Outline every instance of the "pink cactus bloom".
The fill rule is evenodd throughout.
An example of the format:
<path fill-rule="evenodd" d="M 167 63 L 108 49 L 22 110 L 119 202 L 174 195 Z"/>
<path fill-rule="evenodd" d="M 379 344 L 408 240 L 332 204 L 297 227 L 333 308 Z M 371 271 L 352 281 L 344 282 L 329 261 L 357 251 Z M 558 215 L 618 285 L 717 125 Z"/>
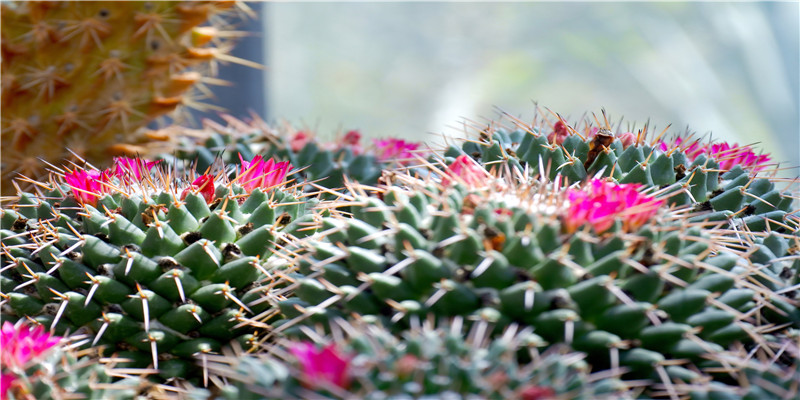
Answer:
<path fill-rule="evenodd" d="M 346 133 L 342 141 L 343 146 L 349 147 L 353 152 L 353 153 L 357 155 L 362 153 L 363 149 L 360 143 L 361 137 L 361 133 L 357 130 L 351 130 Z"/>
<path fill-rule="evenodd" d="M 313 136 L 307 132 L 300 130 L 302 131 L 297 131 L 290 141 L 289 144 L 291 150 L 296 153 L 301 151 L 307 144 L 313 140 Z"/>
<path fill-rule="evenodd" d="M 459 155 L 451 165 L 447 167 L 445 174 L 442 178 L 442 184 L 446 186 L 454 182 L 462 181 L 470 186 L 479 186 L 483 184 L 487 181 L 487 173 L 482 167 L 466 155 Z"/>
<path fill-rule="evenodd" d="M 264 161 L 261 155 L 257 155 L 249 162 L 243 160 L 240 153 L 239 155 L 241 166 L 238 174 L 234 181 L 238 182 L 248 193 L 257 188 L 263 188 L 267 189 L 279 185 L 283 183 L 288 172 L 293 168 L 289 161 L 280 162 L 276 162 L 271 158 L 268 160 Z"/>
<path fill-rule="evenodd" d="M 322 386 L 321 383 L 324 382 L 343 388 L 347 388 L 350 382 L 349 369 L 350 358 L 339 353 L 333 343 L 320 349 L 312 343 L 308 342 L 303 342 L 295 345 L 290 349 L 291 353 L 296 357 L 300 364 L 307 383 L 311 386 Z"/>
<path fill-rule="evenodd" d="M 2 348 L 2 353 L 0 359 L 3 369 L 10 368 L 24 368 L 31 360 L 40 356 L 51 348 L 57 345 L 60 341 L 62 337 L 52 336 L 44 331 L 44 327 L 40 325 L 32 329 L 27 325 L 21 325 L 17 326 L 7 321 L 2 324 L 2 332 L 0 335 L 0 348 Z M 4 373 L 3 379 L 5 382 L 6 378 Z"/>
<path fill-rule="evenodd" d="M 635 143 L 637 139 L 637 135 L 631 132 L 626 132 L 617 136 L 617 137 L 621 142 L 624 148 L 626 148 L 630 146 Z"/>
<path fill-rule="evenodd" d="M 214 177 L 211 175 L 205 174 L 207 175 L 202 175 L 195 179 L 190 186 L 182 191 L 181 196 L 181 200 L 185 199 L 190 191 L 194 192 L 199 193 L 203 196 L 207 203 L 213 202 L 215 190 Z"/>
<path fill-rule="evenodd" d="M 563 143 L 566 138 L 570 133 L 566 125 L 560 120 L 554 124 L 554 130 L 549 134 L 547 138 L 550 143 L 555 143 L 559 145 L 563 144 Z"/>
<path fill-rule="evenodd" d="M 532 385 L 527 385 L 529 386 L 524 387 L 519 394 L 521 400 L 551 400 L 556 398 L 555 392 L 552 388 Z"/>
<path fill-rule="evenodd" d="M 622 219 L 624 228 L 628 231 L 634 230 L 645 224 L 665 202 L 639 192 L 640 184 L 617 184 L 601 179 L 594 179 L 582 189 L 568 189 L 567 198 L 569 205 L 563 216 L 564 225 L 567 232 L 572 233 L 585 224 L 590 224 L 596 232 L 601 233 L 611 228 L 616 218 Z"/>
<path fill-rule="evenodd" d="M 377 158 L 381 161 L 384 162 L 394 161 L 402 164 L 414 158 L 414 155 L 418 150 L 421 144 L 417 142 L 407 142 L 401 139 L 391 138 L 386 139 L 372 139 L 376 149 Z"/>
<path fill-rule="evenodd" d="M 103 194 L 108 192 L 108 187 L 107 185 L 110 181 L 110 177 L 107 171 L 102 172 L 94 170 L 81 170 L 77 169 L 73 171 L 65 173 L 65 180 L 67 184 L 71 189 L 74 197 L 80 202 L 86 204 L 96 205 L 97 201 Z"/>
<path fill-rule="evenodd" d="M 11 374 L 7 374 L 3 373 L 0 377 L 0 400 L 4 400 L 8 399 L 8 391 L 14 384 L 17 379 L 15 375 Z"/>
<path fill-rule="evenodd" d="M 108 171 L 123 181 L 129 182 L 133 180 L 140 182 L 144 176 L 149 175 L 151 168 L 161 161 L 151 161 L 139 158 L 115 157 L 114 160 L 113 167 Z"/>
<path fill-rule="evenodd" d="M 705 155 L 717 161 L 720 165 L 720 169 L 725 170 L 730 170 L 737 165 L 756 171 L 760 171 L 766 168 L 771 159 L 768 155 L 760 154 L 756 154 L 750 146 L 740 146 L 734 142 L 733 146 L 726 142 L 706 144 L 702 144 L 698 141 L 694 141 L 688 144 L 684 144 L 684 138 L 678 137 L 670 143 L 663 141 L 658 142 L 658 148 L 662 151 L 667 152 L 672 149 L 677 148 L 681 148 L 686 154 L 688 159 L 693 162 L 701 155 Z"/>

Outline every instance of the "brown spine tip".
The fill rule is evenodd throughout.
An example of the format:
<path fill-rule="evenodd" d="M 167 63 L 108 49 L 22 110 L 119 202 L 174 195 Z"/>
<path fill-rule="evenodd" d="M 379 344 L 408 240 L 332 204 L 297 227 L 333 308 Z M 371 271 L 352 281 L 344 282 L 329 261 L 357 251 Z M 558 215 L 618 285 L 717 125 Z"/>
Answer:
<path fill-rule="evenodd" d="M 122 143 L 116 143 L 118 144 L 113 144 L 107 147 L 106 150 L 111 156 L 121 156 L 134 157 L 141 154 L 145 154 L 145 148 L 137 145 Z"/>
<path fill-rule="evenodd" d="M 212 48 L 197 48 L 193 47 L 186 50 L 187 55 L 186 59 L 201 61 L 208 61 L 214 59 L 216 56 L 216 49 Z"/>
<path fill-rule="evenodd" d="M 214 27 L 210 26 L 194 27 L 191 32 L 191 42 L 192 46 L 196 47 L 200 47 L 208 43 L 218 35 L 218 30 Z"/>
<path fill-rule="evenodd" d="M 183 93 L 200 80 L 203 76 L 198 72 L 193 71 L 171 76 L 169 85 L 164 93 L 166 97 L 174 97 Z"/>
<path fill-rule="evenodd" d="M 168 130 L 164 129 L 157 130 L 148 130 L 143 133 L 146 138 L 150 140 L 157 141 L 168 141 L 170 137 Z"/>
<path fill-rule="evenodd" d="M 178 106 L 182 103 L 182 96 L 166 97 L 161 97 L 157 96 L 152 99 L 148 113 L 149 116 L 153 117 L 167 113 L 172 111 Z"/>
<path fill-rule="evenodd" d="M 211 4 L 196 2 L 185 2 L 175 7 L 180 16 L 181 24 L 180 32 L 183 33 L 200 24 L 206 21 L 213 8 Z"/>

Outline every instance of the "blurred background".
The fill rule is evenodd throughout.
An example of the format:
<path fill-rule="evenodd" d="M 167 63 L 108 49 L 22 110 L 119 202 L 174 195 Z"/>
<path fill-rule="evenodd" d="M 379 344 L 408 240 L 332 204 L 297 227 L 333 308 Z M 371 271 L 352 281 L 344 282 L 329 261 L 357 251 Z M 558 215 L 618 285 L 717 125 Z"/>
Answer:
<path fill-rule="evenodd" d="M 240 44 L 237 55 L 265 64 L 264 72 L 236 66 L 222 70 L 224 78 L 235 82 L 237 86 L 218 91 L 219 103 L 238 116 L 244 116 L 251 110 L 271 121 L 283 120 L 330 137 L 343 130 L 358 129 L 368 137 L 396 136 L 413 140 L 441 141 L 441 135 L 463 136 L 463 118 L 479 121 L 498 119 L 497 107 L 530 121 L 534 114 L 534 101 L 574 121 L 586 113 L 606 109 L 615 122 L 624 116 L 623 127 L 634 122 L 640 128 L 648 119 L 659 131 L 671 123 L 670 133 L 694 132 L 741 144 L 761 142 L 759 147 L 792 168 L 786 175 L 800 175 L 800 44 L 800 7 L 797 2 L 683 3 L 334 3 L 275 3 L 251 5 L 261 17 L 242 28 L 257 33 Z"/>

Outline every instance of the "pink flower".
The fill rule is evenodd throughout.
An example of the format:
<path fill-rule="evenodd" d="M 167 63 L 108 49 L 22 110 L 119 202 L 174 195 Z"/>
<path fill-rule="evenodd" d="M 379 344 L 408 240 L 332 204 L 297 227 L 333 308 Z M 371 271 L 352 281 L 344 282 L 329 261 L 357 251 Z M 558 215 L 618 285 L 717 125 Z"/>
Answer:
<path fill-rule="evenodd" d="M 10 389 L 17 379 L 15 375 L 11 374 L 7 374 L 3 373 L 5 374 L 0 375 L 0 400 L 5 400 L 9 398 L 7 393 L 9 389 Z"/>
<path fill-rule="evenodd" d="M 351 130 L 346 133 L 344 137 L 342 143 L 344 145 L 339 148 L 346 146 L 350 148 L 355 155 L 362 154 L 363 150 L 360 143 L 361 135 L 359 131 L 355 130 Z"/>
<path fill-rule="evenodd" d="M 466 155 L 459 155 L 451 165 L 446 168 L 445 172 L 445 176 L 442 177 L 442 184 L 447 185 L 451 184 L 452 180 L 458 181 L 462 181 L 470 186 L 479 186 L 487 180 L 487 173 L 482 167 Z"/>
<path fill-rule="evenodd" d="M 301 151 L 307 144 L 313 140 L 313 136 L 305 131 L 297 131 L 290 141 L 289 144 L 291 150 L 296 153 Z"/>
<path fill-rule="evenodd" d="M 191 186 L 183 190 L 181 194 L 181 200 L 185 199 L 190 191 L 197 193 L 199 193 L 203 196 L 207 203 L 211 203 L 214 198 L 215 189 L 214 182 L 214 177 L 211 175 L 205 174 L 207 175 L 202 175 L 197 178 L 192 182 Z"/>
<path fill-rule="evenodd" d="M 40 356 L 48 350 L 59 343 L 61 338 L 56 336 L 52 336 L 48 333 L 44 331 L 44 327 L 40 325 L 32 329 L 27 325 L 19 325 L 18 327 L 7 321 L 2 324 L 2 332 L 0 335 L 0 348 L 2 348 L 2 353 L 0 359 L 3 369 L 8 368 L 25 368 L 29 361 Z M 4 387 L 8 378 L 3 374 Z"/>
<path fill-rule="evenodd" d="M 142 180 L 145 175 L 149 175 L 150 171 L 159 161 L 150 161 L 139 158 L 115 157 L 113 167 L 108 171 L 121 180 L 128 182 L 133 178 L 137 182 Z"/>
<path fill-rule="evenodd" d="M 255 156 L 252 161 L 248 162 L 243 160 L 240 153 L 239 157 L 241 164 L 239 173 L 234 180 L 244 187 L 248 193 L 257 188 L 263 188 L 267 189 L 279 185 L 283 183 L 288 172 L 292 169 L 292 165 L 287 161 L 277 163 L 271 158 L 265 162 L 260 155 Z"/>
<path fill-rule="evenodd" d="M 409 160 L 414 158 L 414 154 L 422 144 L 414 142 L 407 142 L 401 139 L 391 138 L 386 139 L 372 139 L 375 146 L 377 158 L 382 162 L 395 161 L 401 164 Z"/>
<path fill-rule="evenodd" d="M 624 148 L 626 148 L 635 143 L 637 139 L 637 135 L 633 133 L 629 132 L 626 132 L 621 134 L 617 137 L 621 142 Z"/>
<path fill-rule="evenodd" d="M 661 151 L 666 152 L 674 148 L 679 148 L 686 153 L 688 160 L 692 162 L 702 155 L 712 158 L 720 164 L 720 169 L 725 170 L 730 170 L 737 165 L 756 171 L 760 171 L 766 168 L 768 164 L 771 160 L 768 155 L 760 154 L 756 154 L 750 146 L 740 146 L 735 143 L 731 145 L 726 142 L 706 144 L 701 144 L 696 140 L 688 144 L 684 144 L 684 139 L 680 137 L 676 137 L 671 144 L 660 140 L 658 146 Z"/>
<path fill-rule="evenodd" d="M 349 386 L 349 366 L 350 358 L 339 353 L 336 348 L 335 345 L 331 344 L 320 349 L 312 343 L 308 342 L 304 342 L 294 345 L 290 350 L 293 355 L 297 358 L 301 366 L 302 371 L 308 384 L 312 386 L 320 386 L 320 382 L 326 382 L 342 388 Z"/>
<path fill-rule="evenodd" d="M 82 203 L 95 205 L 99 197 L 108 192 L 108 188 L 107 184 L 111 181 L 107 171 L 100 172 L 95 170 L 76 170 L 65 173 L 65 180 L 67 184 L 71 189 L 74 197 Z"/>
<path fill-rule="evenodd" d="M 560 120 L 554 124 L 554 130 L 548 136 L 548 141 L 551 143 L 555 142 L 557 144 L 561 145 L 570 133 L 566 125 Z"/>
<path fill-rule="evenodd" d="M 525 400 L 549 400 L 555 398 L 555 392 L 552 388 L 532 385 L 527 385 L 529 386 L 524 387 L 519 394 L 520 399 Z"/>
<path fill-rule="evenodd" d="M 594 179 L 582 189 L 568 189 L 567 198 L 569 205 L 563 217 L 565 227 L 567 232 L 572 233 L 585 224 L 590 224 L 598 234 L 610 229 L 616 218 L 621 218 L 625 229 L 629 231 L 637 229 L 644 224 L 657 212 L 658 208 L 664 204 L 664 200 L 659 200 L 639 192 L 640 184 L 617 184 L 601 179 Z"/>

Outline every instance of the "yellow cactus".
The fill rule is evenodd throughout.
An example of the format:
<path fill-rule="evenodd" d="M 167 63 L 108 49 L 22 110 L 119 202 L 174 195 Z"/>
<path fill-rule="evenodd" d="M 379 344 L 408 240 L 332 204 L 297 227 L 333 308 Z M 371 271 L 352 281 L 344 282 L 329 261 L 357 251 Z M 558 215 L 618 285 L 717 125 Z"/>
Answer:
<path fill-rule="evenodd" d="M 38 158 L 57 163 L 78 156 L 99 166 L 108 165 L 112 155 L 145 153 L 145 143 L 166 138 L 148 133 L 145 127 L 155 119 L 173 112 L 181 105 L 190 105 L 192 89 L 203 83 L 212 83 L 217 60 L 237 61 L 226 53 L 231 47 L 226 41 L 225 20 L 218 15 L 233 9 L 234 1 L 119 1 L 109 2 L 38 1 L 30 2 L 2 3 L 2 193 L 12 192 L 11 179 L 23 175 L 34 179 L 42 176 L 42 164 Z"/>

